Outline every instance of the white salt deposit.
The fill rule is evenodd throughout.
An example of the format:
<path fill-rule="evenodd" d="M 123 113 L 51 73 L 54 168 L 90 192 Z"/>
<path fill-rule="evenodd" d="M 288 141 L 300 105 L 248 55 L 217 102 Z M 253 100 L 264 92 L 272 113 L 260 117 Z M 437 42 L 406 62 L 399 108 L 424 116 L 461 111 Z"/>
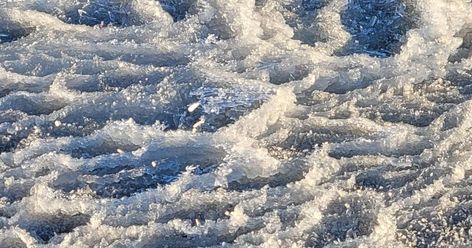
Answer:
<path fill-rule="evenodd" d="M 89 0 L 0 0 L 0 247 L 354 247 L 471 247 L 472 237 L 472 4 L 470 0 Z"/>

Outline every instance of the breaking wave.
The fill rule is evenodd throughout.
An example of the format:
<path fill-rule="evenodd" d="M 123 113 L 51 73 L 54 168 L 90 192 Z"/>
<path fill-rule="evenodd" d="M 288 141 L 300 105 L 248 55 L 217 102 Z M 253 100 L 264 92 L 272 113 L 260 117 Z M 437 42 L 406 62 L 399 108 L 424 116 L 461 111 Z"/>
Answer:
<path fill-rule="evenodd" d="M 472 3 L 468 0 L 87 0 L 0 0 L 0 247 L 355 247 L 392 247 L 471 246 L 472 234 Z"/>

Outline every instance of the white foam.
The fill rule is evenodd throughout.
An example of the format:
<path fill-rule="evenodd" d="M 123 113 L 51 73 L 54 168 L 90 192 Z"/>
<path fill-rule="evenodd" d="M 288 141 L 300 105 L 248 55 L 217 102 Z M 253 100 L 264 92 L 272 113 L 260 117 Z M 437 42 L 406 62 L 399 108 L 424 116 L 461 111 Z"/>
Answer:
<path fill-rule="evenodd" d="M 472 83 L 472 4 L 467 0 L 186 0 L 92 0 L 88 1 L 42 0 L 0 1 L 0 247 L 316 247 L 470 246 L 471 206 L 470 202 Z"/>

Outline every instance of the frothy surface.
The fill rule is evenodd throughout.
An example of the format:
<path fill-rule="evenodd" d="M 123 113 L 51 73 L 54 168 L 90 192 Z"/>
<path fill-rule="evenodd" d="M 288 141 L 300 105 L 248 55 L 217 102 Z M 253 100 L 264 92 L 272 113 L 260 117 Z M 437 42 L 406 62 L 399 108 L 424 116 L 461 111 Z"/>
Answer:
<path fill-rule="evenodd" d="M 0 247 L 304 247 L 385 247 L 470 246 L 472 238 L 472 100 L 472 3 L 468 0 L 137 0 L 78 0 L 0 0 Z"/>

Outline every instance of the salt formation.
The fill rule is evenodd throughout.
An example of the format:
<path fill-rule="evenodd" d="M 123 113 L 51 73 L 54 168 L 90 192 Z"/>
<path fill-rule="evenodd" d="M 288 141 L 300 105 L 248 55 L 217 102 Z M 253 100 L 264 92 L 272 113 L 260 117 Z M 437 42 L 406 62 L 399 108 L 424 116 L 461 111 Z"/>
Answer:
<path fill-rule="evenodd" d="M 472 134 L 472 3 L 467 0 L 76 0 L 0 0 L 0 247 L 332 247 L 470 247 L 472 238 Z"/>

